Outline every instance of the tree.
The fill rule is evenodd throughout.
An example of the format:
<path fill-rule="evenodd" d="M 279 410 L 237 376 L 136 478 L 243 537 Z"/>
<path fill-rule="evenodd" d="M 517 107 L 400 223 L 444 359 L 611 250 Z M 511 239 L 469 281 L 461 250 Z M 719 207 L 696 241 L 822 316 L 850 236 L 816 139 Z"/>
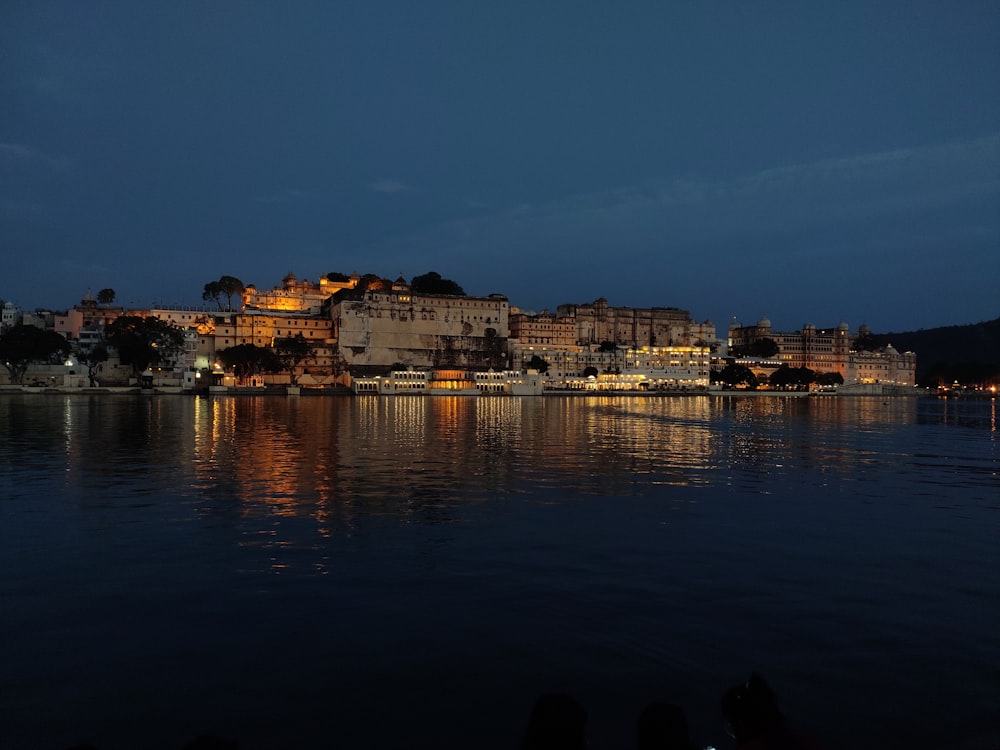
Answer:
<path fill-rule="evenodd" d="M 218 281 L 213 281 L 205 284 L 202 299 L 206 301 L 215 301 L 220 312 L 223 310 L 221 302 L 222 290 Z"/>
<path fill-rule="evenodd" d="M 786 388 L 792 386 L 801 388 L 816 380 L 816 375 L 814 371 L 806 367 L 799 367 L 795 368 L 791 367 L 786 364 L 782 364 L 770 377 L 769 383 L 772 387 L 781 388 Z"/>
<path fill-rule="evenodd" d="M 755 389 L 757 385 L 757 379 L 752 370 L 744 365 L 740 365 L 733 363 L 729 363 L 720 371 L 713 371 L 717 378 L 717 382 L 721 382 L 730 387 L 734 387 L 741 384 L 745 384 L 749 389 Z"/>
<path fill-rule="evenodd" d="M 484 352 L 487 365 L 494 369 L 500 369 L 506 364 L 506 353 L 503 338 L 499 337 L 496 328 L 488 327 L 484 333 Z"/>
<path fill-rule="evenodd" d="M 346 372 L 348 372 L 348 366 L 346 360 L 340 352 L 339 349 L 335 349 L 331 357 L 330 366 L 330 371 L 334 378 L 335 382 Z"/>
<path fill-rule="evenodd" d="M 862 330 L 852 343 L 853 350 L 858 351 L 878 351 L 882 346 L 868 328 L 862 326 Z"/>
<path fill-rule="evenodd" d="M 414 277 L 411 282 L 410 286 L 412 291 L 417 293 L 443 295 L 466 296 L 465 292 L 461 286 L 453 280 L 442 278 L 440 274 L 434 271 L 430 271 L 425 274 Z"/>
<path fill-rule="evenodd" d="M 611 341 L 603 341 L 600 345 L 598 351 L 603 352 L 613 352 L 617 351 L 618 347 L 616 343 Z"/>
<path fill-rule="evenodd" d="M 133 375 L 137 376 L 144 370 L 171 358 L 182 350 L 184 345 L 184 332 L 180 327 L 155 317 L 125 316 L 116 319 L 105 329 L 105 339 L 108 344 L 116 349 L 123 364 L 132 365 Z"/>
<path fill-rule="evenodd" d="M 750 351 L 750 355 L 766 359 L 776 356 L 780 352 L 780 348 L 777 342 L 773 338 L 765 337 L 757 340 L 749 347 Z"/>
<path fill-rule="evenodd" d="M 111 304 L 115 301 L 116 293 L 114 289 L 110 288 L 104 288 L 99 291 L 97 297 L 97 301 L 101 304 L 106 306 Z"/>
<path fill-rule="evenodd" d="M 599 372 L 597 368 L 593 366 L 589 366 L 584 369 L 583 374 L 584 377 L 596 377 Z"/>
<path fill-rule="evenodd" d="M 767 337 L 763 337 L 744 347 L 734 349 L 731 354 L 736 357 L 755 357 L 763 359 L 768 359 L 777 355 L 780 351 L 780 347 L 774 339 Z"/>
<path fill-rule="evenodd" d="M 357 285 L 356 290 L 361 292 L 369 290 L 377 291 L 378 290 L 387 290 L 392 288 L 392 282 L 382 278 L 374 274 L 366 274 L 361 276 Z"/>
<path fill-rule="evenodd" d="M 224 275 L 219 278 L 219 284 L 220 292 L 227 297 L 227 310 L 232 311 L 232 300 L 233 296 L 240 296 L 244 292 L 245 287 L 242 281 L 232 276 Z"/>
<path fill-rule="evenodd" d="M 265 372 L 279 372 L 282 368 L 282 364 L 277 355 L 270 348 L 257 346 L 253 344 L 241 344 L 236 346 L 223 349 L 217 352 L 217 356 L 226 368 L 231 368 L 240 380 Z"/>
<path fill-rule="evenodd" d="M 823 386 L 842 385 L 844 381 L 843 376 L 838 372 L 828 372 L 824 373 L 817 374 L 816 380 L 817 384 Z"/>
<path fill-rule="evenodd" d="M 350 281 L 350 277 L 342 273 L 338 272 L 331 272 L 326 275 L 327 281 L 342 283 Z"/>
<path fill-rule="evenodd" d="M 47 362 L 57 353 L 65 357 L 70 351 L 70 342 L 54 331 L 24 324 L 13 326 L 0 336 L 0 359 L 10 374 L 12 381 L 19 385 L 23 384 L 23 379 L 28 366 L 31 362 Z"/>
<path fill-rule="evenodd" d="M 89 350 L 81 352 L 78 356 L 81 363 L 87 366 L 89 383 L 90 387 L 96 387 L 98 384 L 96 377 L 96 373 L 101 368 L 102 364 L 108 360 L 109 354 L 105 343 L 98 343 Z"/>
<path fill-rule="evenodd" d="M 526 369 L 531 369 L 536 370 L 540 373 L 546 373 L 549 366 L 548 362 L 536 354 L 527 362 Z"/>
<path fill-rule="evenodd" d="M 222 275 L 219 280 L 205 283 L 203 292 L 202 299 L 206 301 L 215 301 L 220 311 L 224 309 L 221 302 L 221 299 L 224 295 L 227 299 L 226 311 L 232 311 L 232 298 L 237 295 L 241 295 L 245 289 L 243 282 L 234 276 Z"/>
<path fill-rule="evenodd" d="M 283 338 L 275 340 L 275 352 L 282 369 L 288 371 L 293 385 L 298 381 L 294 370 L 300 363 L 306 360 L 315 359 L 315 350 L 310 343 L 302 334 L 298 333 L 293 337 Z"/>

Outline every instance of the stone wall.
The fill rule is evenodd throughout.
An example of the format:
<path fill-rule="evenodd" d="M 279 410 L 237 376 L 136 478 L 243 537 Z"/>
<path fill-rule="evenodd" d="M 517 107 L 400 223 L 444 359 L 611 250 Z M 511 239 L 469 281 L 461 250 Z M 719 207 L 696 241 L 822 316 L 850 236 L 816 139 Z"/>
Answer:
<path fill-rule="evenodd" d="M 420 367 L 503 367 L 506 363 L 506 340 L 509 335 L 508 300 L 500 294 L 487 297 L 468 297 L 412 294 L 405 291 L 366 291 L 360 298 L 335 300 L 331 308 L 334 331 L 341 354 L 349 366 L 386 366 L 398 363 Z"/>

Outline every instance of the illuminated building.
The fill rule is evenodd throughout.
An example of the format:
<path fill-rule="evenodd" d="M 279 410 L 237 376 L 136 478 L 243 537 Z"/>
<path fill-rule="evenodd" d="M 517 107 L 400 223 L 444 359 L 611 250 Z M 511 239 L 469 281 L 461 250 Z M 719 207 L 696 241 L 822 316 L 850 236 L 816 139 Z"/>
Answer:
<path fill-rule="evenodd" d="M 336 295 L 329 302 L 334 337 L 347 364 L 352 367 L 385 366 L 400 363 L 418 368 L 464 367 L 475 368 L 503 367 L 506 359 L 506 342 L 509 335 L 508 301 L 506 296 L 497 294 L 484 297 L 419 294 L 395 285 L 391 290 L 382 289 Z"/>
<path fill-rule="evenodd" d="M 900 353 L 891 345 L 876 351 L 854 351 L 849 354 L 845 383 L 870 384 L 882 384 L 906 386 L 914 386 L 916 381 L 916 355 L 912 352 Z"/>
<path fill-rule="evenodd" d="M 354 289 L 361 278 L 355 273 L 348 281 L 336 282 L 322 276 L 316 284 L 304 279 L 299 281 L 294 274 L 290 273 L 283 278 L 281 286 L 262 292 L 250 283 L 243 292 L 244 311 L 256 310 L 270 312 L 297 313 L 301 315 L 320 315 L 325 301 L 333 294 L 343 289 Z"/>
<path fill-rule="evenodd" d="M 647 346 L 708 345 L 715 343 L 716 332 L 714 324 L 709 321 L 698 323 L 692 320 L 688 311 L 672 307 L 634 308 L 609 306 L 607 299 L 602 297 L 589 304 L 563 304 L 556 309 L 558 318 L 575 318 L 576 330 L 575 343 L 583 345 L 610 342 L 620 346 L 636 348 Z"/>
<path fill-rule="evenodd" d="M 361 376 L 352 379 L 352 390 L 358 394 L 389 395 L 473 396 L 486 395 L 540 395 L 543 391 L 541 375 L 534 371 L 526 373 L 511 370 L 478 372 L 452 368 L 428 370 L 417 370 L 410 368 L 406 370 L 395 370 L 384 376 Z"/>
<path fill-rule="evenodd" d="M 555 388 L 611 390 L 686 390 L 707 388 L 709 380 L 711 351 L 707 346 L 678 346 L 602 349 L 598 347 L 518 347 L 514 349 L 513 362 L 524 371 L 534 356 L 540 357 L 548 366 L 544 376 L 546 388 Z M 587 377 L 588 367 L 596 371 L 591 382 Z"/>
<path fill-rule="evenodd" d="M 729 326 L 729 350 L 746 350 L 761 339 L 772 339 L 778 347 L 778 353 L 773 359 L 794 368 L 808 368 L 817 373 L 839 373 L 847 384 L 882 384 L 908 386 L 915 386 L 916 356 L 913 352 L 900 353 L 890 346 L 875 352 L 853 350 L 853 343 L 859 334 L 852 334 L 847 323 L 840 323 L 836 328 L 818 329 L 810 323 L 797 332 L 774 332 L 770 320 L 765 317 L 752 326 L 741 326 L 736 320 Z M 859 333 L 868 333 L 867 327 L 862 326 Z"/>
<path fill-rule="evenodd" d="M 509 317 L 510 323 L 510 339 L 517 340 L 522 346 L 550 346 L 557 347 L 566 346 L 571 347 L 577 345 L 577 326 L 575 317 L 570 315 L 562 316 L 557 316 L 548 311 L 543 311 L 536 315 L 525 313 L 513 308 Z"/>

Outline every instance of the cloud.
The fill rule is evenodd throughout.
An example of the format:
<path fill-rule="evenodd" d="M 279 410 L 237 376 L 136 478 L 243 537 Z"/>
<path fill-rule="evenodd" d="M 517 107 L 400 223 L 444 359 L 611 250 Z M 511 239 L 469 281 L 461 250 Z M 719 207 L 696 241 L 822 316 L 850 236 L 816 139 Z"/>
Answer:
<path fill-rule="evenodd" d="M 413 188 L 398 180 L 394 179 L 383 179 L 371 184 L 370 189 L 376 192 L 387 194 L 393 194 L 405 192 L 414 192 Z"/>
<path fill-rule="evenodd" d="M 428 247 L 477 250 L 521 248 L 532 257 L 542 248 L 555 252 L 571 247 L 665 246 L 720 240 L 745 240 L 755 235 L 793 234 L 824 227 L 856 224 L 908 211 L 953 205 L 957 201 L 975 202 L 1000 192 L 1000 133 L 981 138 L 917 148 L 885 151 L 776 167 L 717 181 L 680 177 L 586 193 L 533 204 L 519 203 L 502 210 L 445 222 L 411 237 L 395 239 Z"/>
<path fill-rule="evenodd" d="M 541 307 L 568 300 L 615 296 L 634 305 L 667 303 L 697 309 L 726 299 L 725 316 L 710 310 L 708 317 L 725 320 L 734 311 L 760 308 L 761 300 L 780 299 L 790 317 L 850 317 L 848 298 L 865 298 L 878 283 L 880 303 L 895 314 L 914 309 L 908 290 L 936 277 L 931 260 L 945 258 L 959 267 L 980 269 L 976 278 L 989 276 L 997 266 L 992 254 L 1000 228 L 994 205 L 1000 197 L 1000 133 L 982 138 L 910 149 L 890 150 L 774 167 L 725 179 L 669 178 L 531 203 L 512 201 L 504 208 L 483 207 L 474 215 L 443 221 L 420 230 L 385 236 L 368 247 L 389 267 L 407 268 L 418 257 L 427 268 L 446 269 L 467 288 L 481 292 L 509 290 L 528 306 Z M 803 268 L 818 268 L 821 262 L 828 284 L 802 286 L 797 279 Z M 898 295 L 891 298 L 885 279 L 898 279 Z"/>
<path fill-rule="evenodd" d="M 59 170 L 67 168 L 70 164 L 70 160 L 64 156 L 53 156 L 27 145 L 14 143 L 2 142 L 0 146 L 0 159 L 10 162 L 41 164 L 53 170 Z"/>
<path fill-rule="evenodd" d="M 819 193 L 827 193 L 845 189 L 855 196 L 860 191 L 878 191 L 888 197 L 952 191 L 957 187 L 982 187 L 991 183 L 996 186 L 1000 177 L 1000 134 L 992 134 L 982 138 L 911 149 L 894 150 L 773 168 L 716 186 L 724 193 L 737 196 L 797 193 L 802 190 Z"/>

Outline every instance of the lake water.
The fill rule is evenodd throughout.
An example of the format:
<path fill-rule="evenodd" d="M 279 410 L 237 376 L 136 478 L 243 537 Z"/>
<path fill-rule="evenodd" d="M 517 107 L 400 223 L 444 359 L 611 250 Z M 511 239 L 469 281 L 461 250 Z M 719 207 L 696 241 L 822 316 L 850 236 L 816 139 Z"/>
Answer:
<path fill-rule="evenodd" d="M 0 395 L 0 747 L 59 749 L 87 740 L 102 748 L 174 748 L 203 731 L 238 738 L 244 748 L 516 748 L 534 697 L 550 689 L 570 692 L 588 707 L 591 748 L 632 748 L 634 719 L 646 701 L 665 698 L 685 707 L 697 742 L 728 748 L 717 706 L 722 692 L 757 668 L 771 683 L 789 717 L 829 748 L 1000 748 L 1000 451 L 996 402 L 857 398 L 478 398 L 69 396 Z"/>

